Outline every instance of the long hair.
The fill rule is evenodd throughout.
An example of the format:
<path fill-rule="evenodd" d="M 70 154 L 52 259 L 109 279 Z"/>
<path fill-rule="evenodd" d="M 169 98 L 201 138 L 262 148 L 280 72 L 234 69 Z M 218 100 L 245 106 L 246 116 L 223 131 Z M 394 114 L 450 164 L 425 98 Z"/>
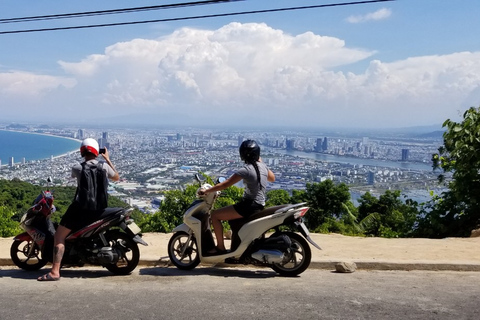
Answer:
<path fill-rule="evenodd" d="M 259 169 L 257 164 L 257 160 L 249 159 L 244 162 L 250 164 L 255 168 L 255 169 L 257 176 L 257 180 L 259 185 L 261 185 L 261 177 Z"/>
<path fill-rule="evenodd" d="M 259 169 L 257 163 L 260 157 L 260 148 L 258 144 L 257 144 L 255 140 L 247 140 L 243 141 L 239 149 L 240 156 L 243 161 L 247 164 L 251 164 L 254 166 L 257 176 L 257 180 L 259 185 L 261 185 L 261 177 Z"/>

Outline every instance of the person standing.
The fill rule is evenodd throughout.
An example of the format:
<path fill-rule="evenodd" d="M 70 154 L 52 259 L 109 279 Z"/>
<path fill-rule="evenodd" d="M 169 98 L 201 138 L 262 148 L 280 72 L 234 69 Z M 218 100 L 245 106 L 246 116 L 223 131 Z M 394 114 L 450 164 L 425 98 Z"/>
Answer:
<path fill-rule="evenodd" d="M 87 138 L 82 141 L 80 149 L 81 156 L 85 159 L 82 163 L 76 164 L 72 167 L 71 177 L 77 179 L 77 192 L 75 198 L 63 216 L 57 229 L 54 236 L 54 247 L 52 267 L 49 273 L 45 274 L 37 279 L 39 281 L 55 281 L 60 279 L 60 269 L 65 249 L 65 239 L 72 231 L 76 231 L 95 221 L 101 214 L 104 210 L 84 210 L 83 205 L 79 200 L 79 193 L 82 171 L 87 166 L 97 166 L 98 169 L 101 165 L 101 170 L 104 170 L 107 178 L 113 181 L 119 181 L 119 175 L 111 161 L 107 149 L 100 155 L 105 159 L 105 163 L 100 163 L 97 159 L 100 149 L 97 141 L 91 138 Z"/>

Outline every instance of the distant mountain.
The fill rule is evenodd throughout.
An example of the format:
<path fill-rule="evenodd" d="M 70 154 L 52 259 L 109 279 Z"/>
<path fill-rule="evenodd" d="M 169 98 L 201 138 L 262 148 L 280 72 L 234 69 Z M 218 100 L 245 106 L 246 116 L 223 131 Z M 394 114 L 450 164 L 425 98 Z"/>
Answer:
<path fill-rule="evenodd" d="M 28 127 L 28 126 L 20 124 L 16 124 L 14 123 L 9 125 L 5 128 L 10 129 L 14 129 L 12 130 L 21 129 L 27 129 Z"/>
<path fill-rule="evenodd" d="M 434 131 L 432 132 L 426 133 L 418 135 L 419 138 L 425 138 L 442 139 L 443 137 L 443 135 L 445 131 Z"/>

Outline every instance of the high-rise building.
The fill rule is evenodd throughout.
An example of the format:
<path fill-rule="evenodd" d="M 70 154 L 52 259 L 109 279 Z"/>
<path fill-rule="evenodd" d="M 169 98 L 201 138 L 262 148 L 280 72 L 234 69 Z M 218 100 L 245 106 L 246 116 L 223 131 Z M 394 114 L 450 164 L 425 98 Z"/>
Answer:
<path fill-rule="evenodd" d="M 108 140 L 109 137 L 108 132 L 102 132 L 102 136 L 99 140 L 98 138 L 99 147 L 102 148 L 109 148 L 110 146 Z"/>
<path fill-rule="evenodd" d="M 244 140 L 244 137 L 242 136 L 238 136 L 238 141 L 237 139 L 238 143 L 238 146 L 239 148 Z"/>
<path fill-rule="evenodd" d="M 375 176 L 373 171 L 369 171 L 367 174 L 367 184 L 369 185 L 373 185 L 375 182 Z"/>
<path fill-rule="evenodd" d="M 12 167 L 14 166 L 14 157 L 10 157 L 9 162 L 9 166 Z"/>
<path fill-rule="evenodd" d="M 77 136 L 78 139 L 84 139 L 85 135 L 85 133 L 83 129 L 78 129 Z"/>
<path fill-rule="evenodd" d="M 287 139 L 286 142 L 286 150 L 294 150 L 295 148 L 295 140 L 293 139 Z"/>
<path fill-rule="evenodd" d="M 329 150 L 328 149 L 328 140 L 326 136 L 323 141 L 322 146 L 323 151 Z"/>
<path fill-rule="evenodd" d="M 402 149 L 402 155 L 401 160 L 404 161 L 408 161 L 409 155 L 409 149 Z"/>
<path fill-rule="evenodd" d="M 316 143 L 316 147 L 315 149 L 317 152 L 321 152 L 323 149 L 322 142 L 323 142 L 322 138 L 317 138 Z"/>

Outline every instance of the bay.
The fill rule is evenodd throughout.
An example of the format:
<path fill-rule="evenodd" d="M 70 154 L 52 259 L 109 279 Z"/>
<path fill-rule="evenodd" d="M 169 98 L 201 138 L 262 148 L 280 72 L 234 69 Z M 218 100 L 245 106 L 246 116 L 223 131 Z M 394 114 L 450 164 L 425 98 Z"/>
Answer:
<path fill-rule="evenodd" d="M 46 159 L 68 153 L 70 152 L 79 150 L 80 142 L 73 139 L 49 135 L 30 133 L 12 131 L 0 130 L 0 156 L 1 164 L 5 165 L 9 163 L 12 156 L 15 163 L 21 162 L 24 157 L 26 162 L 34 160 Z"/>

